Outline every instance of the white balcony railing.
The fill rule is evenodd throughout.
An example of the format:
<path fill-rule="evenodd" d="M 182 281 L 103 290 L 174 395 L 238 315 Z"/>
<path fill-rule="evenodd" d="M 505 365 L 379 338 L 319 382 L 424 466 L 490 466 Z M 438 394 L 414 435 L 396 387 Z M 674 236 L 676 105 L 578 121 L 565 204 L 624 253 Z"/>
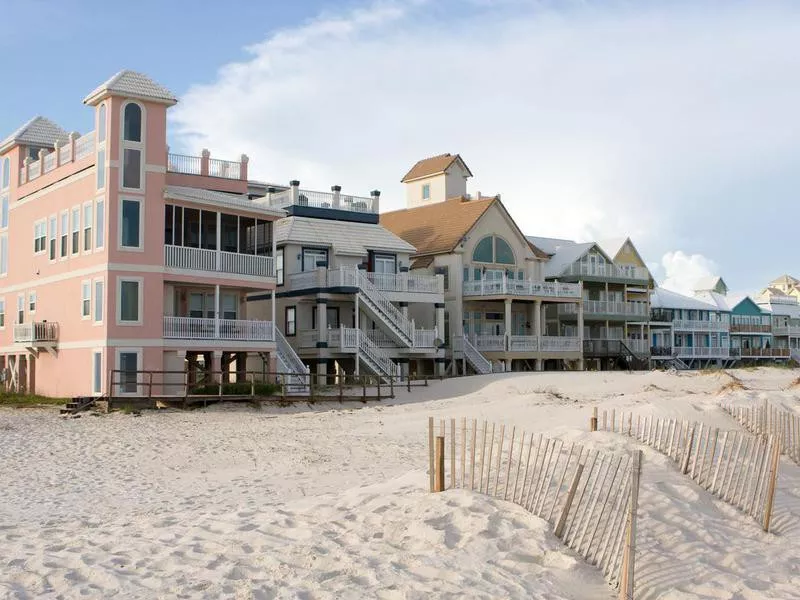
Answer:
<path fill-rule="evenodd" d="M 15 324 L 13 328 L 13 339 L 14 343 L 36 344 L 41 343 L 51 344 L 57 342 L 58 338 L 58 324 L 55 322 L 35 322 Z"/>
<path fill-rule="evenodd" d="M 608 301 L 602 300 L 583 300 L 583 309 L 585 314 L 604 314 L 626 316 L 633 316 L 645 318 L 648 314 L 648 308 L 646 303 L 641 302 Z M 577 314 L 578 307 L 573 304 L 563 304 L 558 307 L 558 314 Z"/>
<path fill-rule="evenodd" d="M 23 184 L 34 180 L 45 174 L 50 172 L 65 164 L 73 162 L 94 154 L 95 146 L 95 133 L 92 131 L 76 139 L 75 134 L 71 134 L 70 139 L 56 150 L 51 151 L 38 160 L 29 162 L 20 169 L 19 176 L 19 184 Z"/>
<path fill-rule="evenodd" d="M 230 161 L 210 158 L 207 153 L 202 156 L 193 156 L 169 153 L 168 156 L 167 171 L 173 173 L 191 175 L 200 175 L 226 179 L 237 180 L 243 179 L 243 170 L 242 166 L 243 162 Z M 245 161 L 245 156 L 241 161 Z"/>
<path fill-rule="evenodd" d="M 379 210 L 379 197 L 361 197 L 348 195 L 337 192 L 325 192 L 293 188 L 270 194 L 260 202 L 265 202 L 270 206 L 276 208 L 286 208 L 290 206 L 306 206 L 316 208 L 328 208 L 354 212 L 378 214 Z"/>
<path fill-rule="evenodd" d="M 507 337 L 503 335 L 472 335 L 467 337 L 478 350 L 485 352 L 501 352 L 507 350 L 511 352 L 580 352 L 580 338 L 561 336 L 542 336 L 512 335 Z"/>
<path fill-rule="evenodd" d="M 181 246 L 165 245 L 165 265 L 171 268 L 202 271 L 213 271 L 234 274 L 267 277 L 275 277 L 273 257 L 237 253 Z"/>
<path fill-rule="evenodd" d="M 581 263 L 572 263 L 563 274 L 566 276 L 584 276 L 641 281 L 646 281 L 650 278 L 647 268 L 625 265 L 603 264 Z"/>
<path fill-rule="evenodd" d="M 372 282 L 377 289 L 384 292 L 403 292 L 444 294 L 444 281 L 442 276 L 419 275 L 408 273 L 387 274 L 370 272 L 366 274 L 367 279 Z"/>
<path fill-rule="evenodd" d="M 677 353 L 678 358 L 728 358 L 730 355 L 730 348 L 726 346 L 706 347 L 697 347 L 675 346 L 673 349 L 673 353 Z"/>
<path fill-rule="evenodd" d="M 673 320 L 673 328 L 677 331 L 699 331 L 726 332 L 730 330 L 730 325 L 728 322 L 718 321 L 692 320 Z"/>
<path fill-rule="evenodd" d="M 791 325 L 787 326 L 773 326 L 772 331 L 773 335 L 778 336 L 785 336 L 800 337 L 800 326 Z"/>
<path fill-rule="evenodd" d="M 477 296 L 500 295 L 552 297 L 576 299 L 581 299 L 581 288 L 578 284 L 525 280 L 520 280 L 504 277 L 504 279 L 472 281 L 463 282 L 463 296 Z"/>
<path fill-rule="evenodd" d="M 163 334 L 164 338 L 171 339 L 194 340 L 257 341 L 272 342 L 276 340 L 272 321 L 266 321 L 235 319 L 220 319 L 187 317 L 165 316 Z"/>

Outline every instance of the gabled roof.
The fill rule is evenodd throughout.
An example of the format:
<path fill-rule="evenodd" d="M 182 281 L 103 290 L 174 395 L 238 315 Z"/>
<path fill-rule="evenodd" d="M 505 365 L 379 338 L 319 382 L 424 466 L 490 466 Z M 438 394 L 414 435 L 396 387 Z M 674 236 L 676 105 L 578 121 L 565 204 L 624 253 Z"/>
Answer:
<path fill-rule="evenodd" d="M 144 74 L 129 70 L 122 70 L 92 91 L 84 100 L 84 104 L 95 104 L 108 95 L 120 95 L 163 103 L 171 105 L 177 103 L 177 98 L 171 91 L 157 83 Z"/>
<path fill-rule="evenodd" d="M 733 309 L 725 296 L 716 292 L 707 290 L 705 291 L 698 291 L 695 293 L 695 297 L 701 300 L 715 305 L 720 311 L 729 312 Z"/>
<path fill-rule="evenodd" d="M 651 293 L 651 308 L 715 311 L 719 309 L 717 305 L 701 299 L 684 295 L 661 287 L 657 287 Z"/>
<path fill-rule="evenodd" d="M 716 291 L 719 289 L 723 289 L 726 293 L 729 288 L 722 278 L 718 276 L 709 276 L 702 278 L 696 282 L 694 287 L 696 291 Z"/>
<path fill-rule="evenodd" d="M 774 280 L 769 283 L 769 287 L 782 286 L 788 288 L 800 285 L 800 280 L 797 279 L 787 274 L 785 274 Z"/>
<path fill-rule="evenodd" d="M 460 198 L 453 198 L 446 201 L 419 207 L 388 212 L 380 214 L 380 224 L 405 240 L 416 248 L 416 255 L 429 255 L 451 253 L 480 218 L 497 199 L 488 198 L 477 200 L 467 200 Z"/>
<path fill-rule="evenodd" d="M 553 238 L 549 238 L 534 236 L 526 236 L 529 241 L 534 244 L 543 251 L 550 255 L 554 254 L 563 246 L 576 244 L 576 242 L 572 240 Z"/>
<path fill-rule="evenodd" d="M 558 277 L 562 275 L 567 267 L 580 259 L 593 248 L 596 248 L 609 262 L 613 262 L 606 252 L 595 242 L 591 242 L 577 243 L 573 241 L 555 238 L 546 238 L 542 237 L 528 236 L 527 238 L 530 242 L 543 249 L 550 255 L 549 261 L 544 264 L 544 277 Z"/>
<path fill-rule="evenodd" d="M 379 224 L 349 222 L 303 217 L 291 216 L 277 221 L 275 232 L 277 243 L 307 243 L 332 247 L 337 254 L 366 257 L 369 250 L 415 253 L 414 247 Z"/>
<path fill-rule="evenodd" d="M 404 183 L 418 179 L 442 173 L 448 169 L 454 162 L 458 161 L 462 167 L 468 174 L 469 178 L 473 175 L 459 154 L 454 155 L 447 153 L 420 160 L 414 165 L 402 179 L 401 182 Z"/>
<path fill-rule="evenodd" d="M 613 260 L 614 260 L 625 244 L 630 239 L 626 237 L 620 237 L 618 238 L 613 238 L 602 240 L 598 240 L 596 243 L 604 252 L 608 256 Z"/>
<path fill-rule="evenodd" d="M 36 116 L 27 122 L 3 140 L 0 144 L 0 153 L 17 144 L 51 148 L 54 147 L 56 141 L 66 141 L 69 134 L 58 125 L 49 119 L 41 116 Z"/>

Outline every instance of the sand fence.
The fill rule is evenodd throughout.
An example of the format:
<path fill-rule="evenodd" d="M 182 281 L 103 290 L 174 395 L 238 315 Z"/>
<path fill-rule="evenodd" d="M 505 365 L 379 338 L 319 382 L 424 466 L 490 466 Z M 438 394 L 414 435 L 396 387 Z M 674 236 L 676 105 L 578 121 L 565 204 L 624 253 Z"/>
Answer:
<path fill-rule="evenodd" d="M 603 411 L 600 416 L 595 407 L 590 420 L 590 429 L 613 432 L 629 436 L 651 447 L 672 459 L 683 474 L 688 476 L 704 489 L 752 517 L 768 532 L 772 515 L 781 448 L 780 435 L 759 429 L 754 433 L 738 431 L 723 431 L 700 422 L 636 415 L 632 412 Z"/>
<path fill-rule="evenodd" d="M 635 542 L 641 451 L 626 455 L 603 452 L 499 424 L 462 419 L 440 420 L 438 425 L 431 416 L 429 423 L 430 490 L 436 492 L 458 488 L 474 491 L 514 503 L 551 524 L 555 535 L 590 564 L 597 566 L 612 585 L 619 588 L 621 598 L 633 598 Z"/>
<path fill-rule="evenodd" d="M 746 405 L 738 405 L 731 402 L 721 404 L 722 409 L 732 416 L 742 427 L 753 434 L 760 435 L 774 436 L 780 440 L 780 452 L 788 457 L 796 463 L 800 465 L 800 417 L 795 412 L 774 406 L 765 400 L 762 406 Z"/>

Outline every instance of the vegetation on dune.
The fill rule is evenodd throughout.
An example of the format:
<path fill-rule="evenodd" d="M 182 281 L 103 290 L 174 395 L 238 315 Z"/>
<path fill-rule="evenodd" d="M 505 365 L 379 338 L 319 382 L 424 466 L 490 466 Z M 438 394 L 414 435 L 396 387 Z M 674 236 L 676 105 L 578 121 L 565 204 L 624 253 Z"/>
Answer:
<path fill-rule="evenodd" d="M 36 395 L 2 392 L 0 395 L 0 407 L 20 408 L 42 406 L 53 406 L 64 405 L 68 400 L 64 398 L 54 398 Z"/>

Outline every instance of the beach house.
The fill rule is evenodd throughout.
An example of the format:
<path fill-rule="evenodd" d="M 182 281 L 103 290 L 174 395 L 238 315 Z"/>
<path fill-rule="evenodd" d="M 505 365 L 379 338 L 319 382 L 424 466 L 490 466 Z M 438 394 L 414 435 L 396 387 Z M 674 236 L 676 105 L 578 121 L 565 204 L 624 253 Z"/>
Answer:
<path fill-rule="evenodd" d="M 525 237 L 498 196 L 468 195 L 465 182 L 473 175 L 459 154 L 443 154 L 417 161 L 401 180 L 406 186 L 407 208 L 380 214 L 380 224 L 415 248 L 411 256 L 410 272 L 416 276 L 441 275 L 444 283 L 444 302 L 442 314 L 448 373 L 486 373 L 499 370 L 581 368 L 581 327 L 569 334 L 548 328 L 545 316 L 548 305 L 568 306 L 577 320 L 582 320 L 581 286 L 576 283 L 545 282 L 543 275 L 548 255 Z"/>
<path fill-rule="evenodd" d="M 756 296 L 756 302 L 761 308 L 770 312 L 772 316 L 771 323 L 774 347 L 778 349 L 788 349 L 791 357 L 796 361 L 800 363 L 800 301 L 800 281 L 788 275 L 784 275 L 772 282 Z"/>
<path fill-rule="evenodd" d="M 0 359 L 7 389 L 65 397 L 100 395 L 158 395 L 182 389 L 186 380 L 212 373 L 224 380 L 236 381 L 246 370 L 272 371 L 276 370 L 276 337 L 271 314 L 255 319 L 248 312 L 247 295 L 253 292 L 271 294 L 275 288 L 275 221 L 286 214 L 282 209 L 248 199 L 248 159 L 245 155 L 231 161 L 212 158 L 207 150 L 194 157 L 171 153 L 167 146 L 167 111 L 178 102 L 174 94 L 145 75 L 125 69 L 107 80 L 85 97 L 84 104 L 91 111 L 95 129 L 85 134 L 70 132 L 44 117 L 33 118 L 0 142 Z M 155 380 L 147 372 L 163 372 Z"/>

